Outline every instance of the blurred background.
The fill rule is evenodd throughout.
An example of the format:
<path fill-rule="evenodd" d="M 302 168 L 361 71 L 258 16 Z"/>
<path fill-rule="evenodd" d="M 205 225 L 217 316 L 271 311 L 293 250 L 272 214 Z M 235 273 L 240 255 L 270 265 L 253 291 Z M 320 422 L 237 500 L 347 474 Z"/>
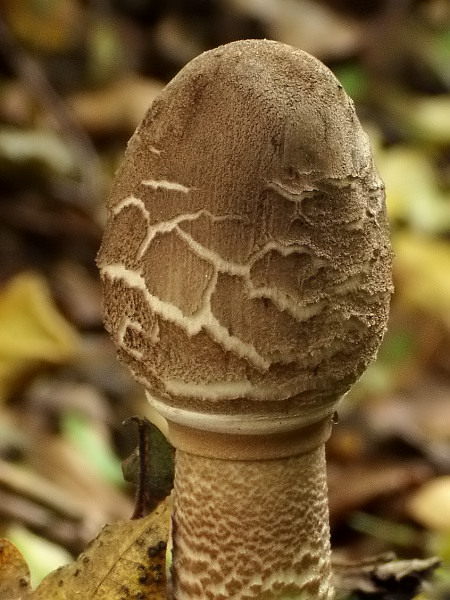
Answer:
<path fill-rule="evenodd" d="M 392 550 L 401 558 L 440 556 L 444 563 L 420 598 L 450 598 L 450 2 L 441 0 L 2 0 L 0 7 L 0 535 L 13 539 L 30 563 L 34 584 L 52 569 L 76 556 L 105 523 L 131 517 L 135 489 L 123 481 L 120 462 L 136 447 L 136 430 L 121 423 L 129 416 L 149 413 L 143 391 L 120 365 L 101 321 L 99 277 L 94 263 L 105 219 L 105 197 L 127 142 L 154 97 L 184 64 L 204 50 L 236 39 L 268 37 L 313 53 L 332 69 L 356 103 L 358 115 L 371 138 L 380 174 L 385 182 L 395 255 L 395 286 L 390 327 L 377 360 L 344 401 L 328 447 L 330 500 L 333 546 L 341 560 L 358 560 Z"/>

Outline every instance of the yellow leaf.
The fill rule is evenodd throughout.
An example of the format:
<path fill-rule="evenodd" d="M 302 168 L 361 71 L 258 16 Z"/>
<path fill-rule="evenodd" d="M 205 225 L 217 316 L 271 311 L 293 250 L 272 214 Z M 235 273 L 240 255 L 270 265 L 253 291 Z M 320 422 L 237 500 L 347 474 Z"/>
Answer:
<path fill-rule="evenodd" d="M 433 479 L 425 484 L 412 498 L 409 503 L 409 512 L 414 519 L 426 527 L 438 531 L 450 533 L 450 476 L 441 476 Z"/>
<path fill-rule="evenodd" d="M 44 279 L 38 275 L 31 273 L 23 273 L 12 279 L 0 292 L 0 399 L 5 396 L 10 384 L 20 373 L 38 362 L 63 363 L 75 355 L 78 345 L 77 333 L 58 311 L 51 298 L 50 293 Z"/>
<path fill-rule="evenodd" d="M 408 232 L 395 235 L 393 241 L 395 256 L 395 262 L 396 296 L 398 300 L 409 306 L 426 311 L 441 319 L 450 327 L 450 244 L 445 241 Z"/>
<path fill-rule="evenodd" d="M 125 598 L 147 598 L 153 600 L 166 600 L 166 544 L 169 534 L 170 510 L 168 502 L 162 502 L 153 513 L 142 519 L 121 522 L 106 526 L 85 552 L 79 556 L 76 562 L 61 568 L 47 576 L 32 596 L 32 600 L 71 600 L 78 598 L 85 600 L 121 600 Z"/>
<path fill-rule="evenodd" d="M 450 94 L 435 96 L 428 96 L 416 99 L 411 104 L 411 111 L 410 115 L 412 124 L 416 129 L 420 136 L 426 141 L 443 144 L 448 144 L 450 141 Z"/>
<path fill-rule="evenodd" d="M 76 0 L 48 0 L 39 2 L 27 0 L 3 0 L 4 4 L 5 20 L 16 37 L 22 42 L 38 50 L 50 53 L 61 52 L 71 48 L 78 40 L 83 31 L 83 12 Z"/>
<path fill-rule="evenodd" d="M 405 221 L 413 228 L 419 231 L 434 232 L 450 230 L 450 196 L 439 189 L 436 176 L 431 163 L 425 154 L 409 147 L 398 146 L 379 153 L 377 164 L 386 186 L 387 207 L 390 219 L 395 220 Z"/>
<path fill-rule="evenodd" d="M 6 539 L 0 539 L 0 600 L 24 600 L 29 597 L 31 592 L 30 583 L 30 575 L 28 567 L 23 557 L 19 551 L 11 542 Z"/>

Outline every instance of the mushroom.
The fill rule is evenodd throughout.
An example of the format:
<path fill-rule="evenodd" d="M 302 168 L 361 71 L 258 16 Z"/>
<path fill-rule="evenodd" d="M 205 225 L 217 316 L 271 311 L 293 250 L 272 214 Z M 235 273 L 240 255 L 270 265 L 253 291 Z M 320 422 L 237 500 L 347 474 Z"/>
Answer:
<path fill-rule="evenodd" d="M 107 227 L 98 258 L 104 293 L 104 319 L 121 359 L 145 387 L 150 403 L 168 422 L 169 438 L 176 448 L 173 518 L 172 592 L 174 600 L 272 599 L 276 598 L 331 599 L 330 550 L 324 447 L 338 402 L 374 358 L 386 328 L 391 290 L 391 258 L 383 186 L 374 165 L 368 140 L 356 116 L 354 106 L 336 78 L 320 61 L 300 50 L 274 41 L 245 39 L 204 53 L 186 65 L 156 98 L 130 141 L 109 197 Z"/>

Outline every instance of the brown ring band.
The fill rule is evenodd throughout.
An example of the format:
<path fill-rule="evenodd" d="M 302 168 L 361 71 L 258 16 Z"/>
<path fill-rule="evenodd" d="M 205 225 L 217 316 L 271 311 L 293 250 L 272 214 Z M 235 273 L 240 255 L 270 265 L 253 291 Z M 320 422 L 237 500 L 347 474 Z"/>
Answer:
<path fill-rule="evenodd" d="M 169 422 L 169 440 L 177 449 L 200 456 L 227 460 L 268 460 L 297 455 L 311 451 L 327 441 L 331 433 L 332 422 L 331 415 L 316 423 L 308 425 L 296 430 L 280 433 L 250 435 L 246 434 L 239 434 L 221 433 L 190 428 L 173 422 Z"/>

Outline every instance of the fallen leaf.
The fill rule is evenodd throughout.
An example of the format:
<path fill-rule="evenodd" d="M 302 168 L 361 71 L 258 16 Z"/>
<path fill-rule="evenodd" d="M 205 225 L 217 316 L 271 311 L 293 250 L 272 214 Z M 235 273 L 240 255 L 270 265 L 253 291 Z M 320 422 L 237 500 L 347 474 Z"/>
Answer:
<path fill-rule="evenodd" d="M 62 416 L 61 423 L 62 435 L 76 450 L 78 454 L 85 457 L 96 473 L 105 481 L 118 488 L 122 487 L 124 483 L 121 468 L 121 464 L 113 449 L 108 431 L 90 418 L 81 414 L 77 411 L 68 411 Z"/>
<path fill-rule="evenodd" d="M 445 145 L 450 142 L 450 93 L 445 95 L 426 97 L 415 99 L 410 104 L 410 110 L 407 114 L 410 120 L 411 125 L 416 131 L 419 137 L 427 141 Z"/>
<path fill-rule="evenodd" d="M 345 465 L 329 464 L 328 470 L 330 518 L 333 522 L 337 522 L 348 517 L 354 511 L 362 508 L 376 499 L 397 495 L 411 487 L 419 484 L 429 477 L 429 469 L 424 461 L 418 460 L 413 460 L 406 462 L 368 461 Z"/>
<path fill-rule="evenodd" d="M 101 289 L 99 280 L 84 266 L 75 260 L 59 260 L 53 271 L 51 281 L 53 289 L 66 314 L 68 314 L 71 321 L 80 328 L 85 330 L 91 328 L 96 328 L 102 323 L 101 308 Z"/>
<path fill-rule="evenodd" d="M 343 16 L 327 7 L 325 3 L 320 3 L 309 0 L 266 0 L 262 2 L 258 0 L 227 0 L 230 8 L 266 24 L 271 38 L 300 48 L 320 58 L 328 56 L 348 56 L 355 52 L 361 43 L 361 26 L 357 21 L 348 16 Z"/>
<path fill-rule="evenodd" d="M 22 554 L 28 565 L 32 587 L 38 585 L 49 572 L 65 564 L 73 559 L 72 555 L 64 548 L 58 544 L 52 542 L 40 535 L 36 534 L 19 524 L 14 524 L 6 529 L 5 535 L 18 549 Z"/>
<path fill-rule="evenodd" d="M 103 13 L 98 20 L 94 20 L 91 23 L 87 33 L 87 73 L 91 84 L 99 85 L 116 80 L 124 70 L 127 70 L 127 54 L 128 48 L 125 37 L 121 33 L 121 28 L 117 20 L 113 18 L 108 18 Z"/>
<path fill-rule="evenodd" d="M 20 274 L 13 278 L 0 292 L 0 400 L 5 397 L 12 381 L 23 371 L 39 362 L 47 362 L 60 365 L 75 355 L 78 345 L 78 334 L 58 311 L 51 298 L 50 292 L 44 279 L 36 274 L 30 272 Z"/>
<path fill-rule="evenodd" d="M 109 522 L 114 522 L 128 518 L 132 514 L 133 506 L 131 499 L 115 486 L 109 483 L 99 476 L 89 457 L 81 455 L 69 441 L 59 436 L 44 436 L 33 439 L 31 449 L 27 454 L 27 461 L 31 472 L 27 474 L 29 481 L 32 472 L 44 482 L 48 488 L 47 495 L 53 489 L 58 492 L 60 497 L 58 503 L 50 504 L 52 498 L 43 499 L 45 505 L 51 506 L 54 511 L 68 515 L 70 519 L 75 518 L 79 519 L 78 539 L 84 541 L 83 546 L 99 532 L 102 525 Z M 82 549 L 77 545 L 77 551 Z"/>
<path fill-rule="evenodd" d="M 130 135 L 142 119 L 150 104 L 163 87 L 162 83 L 152 79 L 146 79 L 133 76 L 126 76 L 98 90 L 86 92 L 80 92 L 74 95 L 69 101 L 74 114 L 81 126 L 93 135 L 109 135 L 113 132 L 119 132 Z"/>
<path fill-rule="evenodd" d="M 47 576 L 32 596 L 32 600 L 71 600 L 76 597 L 85 600 L 120 600 L 142 598 L 148 598 L 152 600 L 166 600 L 166 545 L 169 534 L 170 510 L 168 502 L 162 502 L 155 511 L 145 518 L 107 525 L 84 553 L 79 556 L 76 562 L 61 568 Z"/>
<path fill-rule="evenodd" d="M 443 476 L 432 479 L 421 487 L 420 490 L 413 495 L 408 504 L 408 510 L 410 515 L 418 522 L 428 528 L 438 531 L 450 533 L 450 476 Z"/>
<path fill-rule="evenodd" d="M 83 14 L 81 6 L 74 0 L 48 0 L 44 2 L 31 2 L 27 0 L 4 0 L 5 17 L 8 25 L 21 42 L 31 46 L 38 50 L 51 53 L 64 51 L 74 46 L 83 30 Z"/>
<path fill-rule="evenodd" d="M 404 306 L 424 310 L 441 319 L 450 328 L 450 279 L 448 275 L 450 271 L 450 245 L 447 241 L 430 238 L 412 233 L 405 232 L 394 236 L 393 243 L 395 254 L 396 300 Z"/>
<path fill-rule="evenodd" d="M 417 546 L 420 539 L 420 532 L 415 528 L 408 524 L 391 520 L 368 512 L 356 511 L 349 516 L 348 525 L 356 531 L 377 540 L 399 547 L 406 549 Z"/>
<path fill-rule="evenodd" d="M 397 146 L 387 150 L 379 150 L 377 164 L 386 186 L 386 196 L 388 213 L 391 221 L 407 222 L 415 231 L 435 233 L 448 231 L 450 227 L 450 197 L 448 193 L 443 192 L 439 186 L 437 176 L 427 154 L 419 151 L 409 146 Z"/>
<path fill-rule="evenodd" d="M 0 132 L 0 161 L 5 164 L 5 168 L 20 165 L 37 165 L 57 175 L 70 176 L 76 172 L 76 165 L 75 158 L 68 143 L 51 130 L 43 129 L 23 129 L 4 126 Z"/>
<path fill-rule="evenodd" d="M 449 401 L 450 393 L 450 383 L 445 379 L 439 379 L 434 376 L 421 376 L 417 382 L 411 377 L 409 381 L 410 385 L 406 392 L 392 393 L 367 404 L 364 412 L 366 419 L 368 433 L 372 444 L 374 440 L 388 446 L 393 442 L 401 440 L 403 445 L 421 454 L 433 466 L 440 472 L 450 472 L 450 405 Z"/>
<path fill-rule="evenodd" d="M 357 561 L 333 560 L 333 573 L 334 585 L 338 594 L 338 598 L 352 591 L 352 597 L 363 598 L 400 598 L 404 600 L 411 599 L 418 593 L 424 582 L 440 564 L 440 560 L 435 557 L 424 559 L 396 560 L 395 556 L 389 555 Z"/>
<path fill-rule="evenodd" d="M 31 592 L 30 581 L 30 573 L 27 564 L 25 560 L 17 548 L 8 539 L 0 539 L 0 600 L 24 600 L 29 598 Z"/>

